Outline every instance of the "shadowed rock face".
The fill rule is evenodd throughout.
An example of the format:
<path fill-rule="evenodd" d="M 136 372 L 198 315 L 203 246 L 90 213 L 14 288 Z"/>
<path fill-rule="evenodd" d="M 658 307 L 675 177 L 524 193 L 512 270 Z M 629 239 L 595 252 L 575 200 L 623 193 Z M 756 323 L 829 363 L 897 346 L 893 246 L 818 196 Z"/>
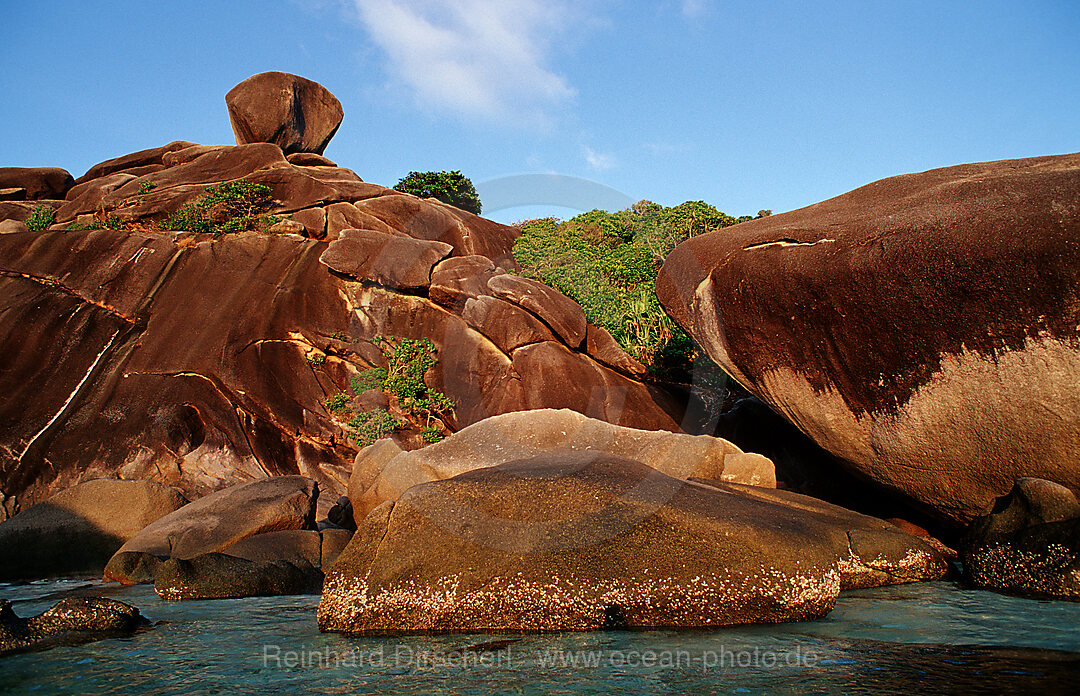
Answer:
<path fill-rule="evenodd" d="M 667 311 L 733 376 L 859 473 L 913 498 L 940 518 L 960 524 L 976 516 L 1018 476 L 1037 476 L 1080 487 L 1076 453 L 1080 448 L 1080 316 L 1080 154 L 973 164 L 886 179 L 808 208 L 757 220 L 689 240 L 670 254 L 658 279 L 657 291 Z"/>
<path fill-rule="evenodd" d="M 962 553 L 965 579 L 974 586 L 1015 594 L 1080 600 L 1080 502 L 1068 488 L 1041 479 L 1021 478 L 1007 496 L 1000 498 L 991 514 L 977 518 L 968 528 Z"/>
<path fill-rule="evenodd" d="M 0 524 L 0 581 L 77 574 L 100 574 L 111 556 L 128 540 L 149 524 L 183 506 L 188 501 L 176 491 L 156 483 L 146 481 L 92 480 L 63 491 Z"/>
<path fill-rule="evenodd" d="M 702 485 L 669 477 L 639 462 L 594 452 L 572 452 L 511 462 L 412 487 L 395 504 L 385 503 L 363 520 L 348 547 L 327 572 L 318 614 L 322 630 L 362 633 L 426 631 L 547 631 L 619 628 L 715 626 L 740 623 L 797 621 L 820 617 L 830 611 L 841 588 L 942 577 L 946 565 L 933 549 L 885 523 L 795 494 L 730 484 Z"/>
<path fill-rule="evenodd" d="M 69 191 L 52 230 L 0 234 L 0 499 L 0 519 L 89 478 L 147 479 L 179 488 L 191 499 L 253 477 L 304 475 L 319 482 L 327 508 L 345 490 L 356 449 L 345 425 L 326 410 L 326 398 L 349 389 L 350 378 L 369 367 L 386 367 L 374 337 L 430 338 L 437 345 L 439 364 L 427 374 L 427 383 L 455 400 L 456 408 L 443 425 L 451 432 L 496 414 L 536 407 L 565 407 L 631 427 L 678 430 L 682 416 L 680 403 L 660 388 L 642 382 L 634 362 L 607 342 L 581 341 L 581 326 L 560 294 L 551 307 L 516 290 L 497 301 L 487 282 L 514 267 L 509 253 L 518 231 L 431 200 L 423 200 L 363 181 L 347 168 L 290 163 L 275 144 L 203 147 L 180 141 L 98 164 Z M 240 233 L 221 237 L 156 229 L 152 223 L 204 194 L 206 186 L 242 179 L 271 186 L 277 213 L 303 223 L 303 234 Z M 68 222 L 89 214 L 116 215 L 133 229 L 63 231 Z M 434 277 L 456 286 L 452 298 L 432 288 Z M 401 438 L 406 449 L 424 444 L 416 433 Z M 28 214 L 24 203 L 0 209 L 18 217 Z M 500 311 L 469 311 L 468 302 Z"/>

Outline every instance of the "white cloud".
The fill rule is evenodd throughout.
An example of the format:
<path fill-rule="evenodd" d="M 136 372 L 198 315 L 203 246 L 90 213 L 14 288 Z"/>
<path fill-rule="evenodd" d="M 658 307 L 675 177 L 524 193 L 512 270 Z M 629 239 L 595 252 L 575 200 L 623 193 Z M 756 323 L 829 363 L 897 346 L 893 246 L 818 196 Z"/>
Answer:
<path fill-rule="evenodd" d="M 598 153 L 585 145 L 584 152 L 586 161 L 591 168 L 598 171 L 609 169 L 616 165 L 616 161 L 613 155 Z"/>
<path fill-rule="evenodd" d="M 423 106 L 489 121 L 510 122 L 520 125 L 536 125 L 547 120 L 550 109 L 568 101 L 575 93 L 564 77 L 555 73 L 548 64 L 553 39 L 570 23 L 571 9 L 561 1 L 527 0 L 352 0 L 369 35 L 385 54 L 392 77 L 411 90 Z"/>
<path fill-rule="evenodd" d="M 706 0 L 681 0 L 681 11 L 684 17 L 691 19 L 695 19 L 701 17 L 705 12 L 707 8 Z"/>

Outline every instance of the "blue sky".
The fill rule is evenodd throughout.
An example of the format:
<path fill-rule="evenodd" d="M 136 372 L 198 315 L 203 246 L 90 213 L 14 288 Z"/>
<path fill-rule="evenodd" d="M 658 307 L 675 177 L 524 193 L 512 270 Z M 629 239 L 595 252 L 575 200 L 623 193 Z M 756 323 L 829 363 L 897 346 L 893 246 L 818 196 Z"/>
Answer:
<path fill-rule="evenodd" d="M 325 154 L 369 181 L 391 186 L 410 170 L 459 169 L 478 184 L 522 174 L 554 174 L 586 180 L 635 200 L 645 198 L 667 205 L 700 198 L 733 215 L 800 208 L 883 177 L 959 163 L 1080 151 L 1080 2 L 778 1 L 661 0 L 657 2 L 530 0 L 310 0 L 207 2 L 3 2 L 0 6 L 0 87 L 6 98 L 0 113 L 0 166 L 62 166 L 78 176 L 98 161 L 181 138 L 206 144 L 233 143 L 223 95 L 254 72 L 290 71 L 322 83 L 342 101 L 346 119 Z M 572 209 L 529 207 L 491 211 L 491 217 L 507 222 L 549 211 L 569 217 Z"/>

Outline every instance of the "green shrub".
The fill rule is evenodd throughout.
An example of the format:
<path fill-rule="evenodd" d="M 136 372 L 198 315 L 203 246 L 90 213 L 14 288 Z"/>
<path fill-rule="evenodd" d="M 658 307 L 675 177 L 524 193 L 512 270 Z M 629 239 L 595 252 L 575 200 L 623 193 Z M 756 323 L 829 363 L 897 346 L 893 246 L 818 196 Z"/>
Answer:
<path fill-rule="evenodd" d="M 313 367 L 317 369 L 321 367 L 325 363 L 326 359 L 326 355 L 319 353 L 313 353 L 309 355 L 308 354 L 307 359 L 308 363 Z"/>
<path fill-rule="evenodd" d="M 143 195 L 148 193 L 156 188 L 157 184 L 151 181 L 147 180 L 140 183 L 140 184 L 137 190 L 137 195 Z"/>
<path fill-rule="evenodd" d="M 346 393 L 342 392 L 327 399 L 326 404 L 326 409 L 332 413 L 338 413 L 344 411 L 348 406 L 350 399 L 350 395 Z"/>
<path fill-rule="evenodd" d="M 376 341 L 388 363 L 386 368 L 368 368 L 349 380 L 352 391 L 358 395 L 370 389 L 379 388 L 396 399 L 398 407 L 408 422 L 396 421 L 398 429 L 410 426 L 418 428 L 426 441 L 433 442 L 443 438 L 441 432 L 432 422 L 454 410 L 454 402 L 444 394 L 427 386 L 424 380 L 427 371 L 437 364 L 436 347 L 430 339 L 389 338 L 377 336 Z"/>
<path fill-rule="evenodd" d="M 272 204 L 272 189 L 268 186 L 244 180 L 238 180 L 204 188 L 205 193 L 193 203 L 186 204 L 163 219 L 160 224 L 164 229 L 172 231 L 186 231 L 211 234 L 215 236 L 252 229 L 267 229 L 280 220 L 276 216 L 265 214 Z"/>
<path fill-rule="evenodd" d="M 641 361 L 656 374 L 681 379 L 689 375 L 691 364 L 705 357 L 665 313 L 655 294 L 655 280 L 663 260 L 677 244 L 689 238 L 747 220 L 749 216 L 734 218 L 701 201 L 691 201 L 669 208 L 647 201 L 642 201 L 618 213 L 593 210 L 563 222 L 552 217 L 520 223 L 521 233 L 512 251 L 524 274 L 559 290 L 579 303 L 589 321 L 608 330 L 626 352 Z"/>
<path fill-rule="evenodd" d="M 421 198 L 433 197 L 443 202 L 475 214 L 480 214 L 482 206 L 472 182 L 456 170 L 449 172 L 444 171 L 434 172 L 421 172 L 411 171 L 394 186 L 394 190 L 414 195 Z"/>
<path fill-rule="evenodd" d="M 386 370 L 382 368 L 371 368 L 361 372 L 350 380 L 350 387 L 357 396 L 371 389 L 382 389 L 387 376 Z"/>
<path fill-rule="evenodd" d="M 353 431 L 350 436 L 358 446 L 363 447 L 372 444 L 379 439 L 386 437 L 396 430 L 406 426 L 405 424 L 392 417 L 386 409 L 375 409 L 377 410 L 363 412 L 356 414 L 349 424 Z"/>
<path fill-rule="evenodd" d="M 24 223 L 29 231 L 41 231 L 46 229 L 53 224 L 55 217 L 55 211 L 52 207 L 45 205 L 38 205 L 32 209 L 31 214 Z"/>
<path fill-rule="evenodd" d="M 115 230 L 119 230 L 124 229 L 124 221 L 117 216 L 113 215 L 104 218 L 96 217 L 90 221 L 85 223 L 73 222 L 64 227 L 66 231 L 80 231 L 106 229 Z"/>

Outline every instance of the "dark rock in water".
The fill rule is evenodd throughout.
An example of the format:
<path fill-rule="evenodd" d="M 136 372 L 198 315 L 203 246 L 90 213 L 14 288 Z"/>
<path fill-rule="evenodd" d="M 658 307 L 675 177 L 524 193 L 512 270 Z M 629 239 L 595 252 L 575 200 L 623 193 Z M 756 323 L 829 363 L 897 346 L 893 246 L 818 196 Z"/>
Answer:
<path fill-rule="evenodd" d="M 63 169 L 52 167 L 23 168 L 19 167 L 0 167 L 0 189 L 13 188 L 20 188 L 25 189 L 24 198 L 33 200 L 44 199 L 62 199 L 75 182 L 70 173 Z"/>
<path fill-rule="evenodd" d="M 162 560 L 173 558 L 184 559 L 208 553 L 221 551 L 242 540 L 265 532 L 313 529 L 318 490 L 317 484 L 310 479 L 299 476 L 282 476 L 248 482 L 208 495 L 154 522 L 125 543 L 105 568 L 105 578 L 126 583 L 145 581 L 140 568 L 153 568 L 154 564 L 143 560 L 140 556 L 152 556 Z"/>
<path fill-rule="evenodd" d="M 671 478 L 639 462 L 594 452 L 569 452 L 499 465 L 412 487 L 395 504 L 385 503 L 364 519 L 343 555 L 328 569 L 318 616 L 322 630 L 361 633 L 432 631 L 552 631 L 608 628 L 685 627 L 806 620 L 827 615 L 842 587 L 860 587 L 942 577 L 946 566 L 933 549 L 886 523 L 791 493 L 722 483 L 707 485 Z"/>
<path fill-rule="evenodd" d="M 158 569 L 154 581 L 155 592 L 163 598 L 170 600 L 197 599 L 216 599 L 317 593 L 323 578 L 321 570 L 303 560 L 255 561 L 219 553 L 208 553 L 189 559 L 171 559 L 163 562 Z"/>
<path fill-rule="evenodd" d="M 254 75 L 234 87 L 225 97 L 237 144 L 264 142 L 277 144 L 285 153 L 307 152 L 321 155 L 340 125 L 343 117 L 341 103 L 322 85 L 298 76 L 281 72 L 267 72 Z"/>
<path fill-rule="evenodd" d="M 55 495 L 0 523 L 0 581 L 84 574 L 100 575 L 111 556 L 127 541 L 148 525 L 185 505 L 188 501 L 174 490 L 153 482 L 103 479 L 85 482 Z"/>
<path fill-rule="evenodd" d="M 1020 478 L 1010 493 L 998 500 L 992 512 L 973 521 L 967 531 L 961 551 L 965 579 L 973 586 L 1010 593 L 1067 599 L 1080 601 L 1080 503 L 1070 489 L 1046 480 Z"/>
<path fill-rule="evenodd" d="M 807 208 L 755 220 L 684 241 L 668 256 L 657 281 L 657 293 L 668 312 L 726 371 L 858 473 L 911 498 L 943 520 L 957 526 L 968 523 L 1020 476 L 1036 476 L 1080 488 L 1080 389 L 1080 324 L 1075 320 L 1080 273 L 1080 154 L 963 165 L 885 179 Z"/>
<path fill-rule="evenodd" d="M 92 597 L 79 598 L 65 598 L 38 616 L 22 619 L 15 614 L 7 600 L 0 599 L 0 655 L 92 641 L 132 632 L 149 625 L 149 621 L 141 615 L 138 609 L 119 601 Z"/>

